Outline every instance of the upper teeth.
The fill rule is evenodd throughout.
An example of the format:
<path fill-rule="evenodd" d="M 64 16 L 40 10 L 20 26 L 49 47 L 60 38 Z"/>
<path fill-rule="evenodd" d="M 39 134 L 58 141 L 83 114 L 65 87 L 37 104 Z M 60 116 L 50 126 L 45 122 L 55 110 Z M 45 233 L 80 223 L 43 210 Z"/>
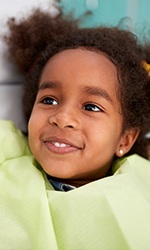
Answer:
<path fill-rule="evenodd" d="M 52 143 L 57 147 L 62 147 L 62 148 L 67 146 L 68 145 L 64 143 L 54 142 Z"/>

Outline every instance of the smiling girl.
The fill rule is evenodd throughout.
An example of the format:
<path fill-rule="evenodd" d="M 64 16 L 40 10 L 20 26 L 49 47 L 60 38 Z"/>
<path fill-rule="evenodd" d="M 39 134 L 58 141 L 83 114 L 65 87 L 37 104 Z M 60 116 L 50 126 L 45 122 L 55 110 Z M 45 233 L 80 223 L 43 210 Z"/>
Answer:
<path fill-rule="evenodd" d="M 1 142 L 3 146 L 1 150 L 0 215 L 1 224 L 0 249 L 34 249 L 38 250 L 57 249 L 63 250 L 76 249 L 126 250 L 131 249 L 149 249 L 150 245 L 149 233 L 150 217 L 150 181 L 150 165 L 149 161 L 134 153 L 134 145 L 145 139 L 143 135 L 148 132 L 150 123 L 149 90 L 149 78 L 143 63 L 144 58 L 144 48 L 138 44 L 134 35 L 128 31 L 122 30 L 117 27 L 79 28 L 75 21 L 65 18 L 61 15 L 54 17 L 37 10 L 28 17 L 18 23 L 13 19 L 9 22 L 10 32 L 7 42 L 16 63 L 26 77 L 24 97 L 24 106 L 28 124 L 28 144 L 21 132 L 16 129 L 12 123 L 1 121 Z"/>

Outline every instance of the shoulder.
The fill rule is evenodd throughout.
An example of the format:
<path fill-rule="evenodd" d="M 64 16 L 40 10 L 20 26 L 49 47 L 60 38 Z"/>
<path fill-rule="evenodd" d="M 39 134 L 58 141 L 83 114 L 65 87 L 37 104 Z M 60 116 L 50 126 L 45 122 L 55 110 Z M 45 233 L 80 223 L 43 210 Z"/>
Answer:
<path fill-rule="evenodd" d="M 112 168 L 113 173 L 115 173 L 118 169 L 122 168 L 126 168 L 130 167 L 130 169 L 137 171 L 147 169 L 149 172 L 150 170 L 150 161 L 136 154 L 133 154 L 133 155 L 126 157 L 124 157 L 120 159 L 115 160 Z"/>
<path fill-rule="evenodd" d="M 126 175 L 126 179 L 130 179 L 135 182 L 139 183 L 146 187 L 150 190 L 150 161 L 136 154 L 116 160 L 113 165 L 112 170 L 114 176 L 118 175 L 122 175 L 125 177 Z"/>
<path fill-rule="evenodd" d="M 13 158 L 19 157 L 23 155 L 29 155 L 30 153 L 29 147 L 28 146 L 28 142 L 26 138 L 20 130 L 16 128 L 16 127 L 12 121 L 10 121 L 0 120 L 0 163 L 8 159 Z"/>

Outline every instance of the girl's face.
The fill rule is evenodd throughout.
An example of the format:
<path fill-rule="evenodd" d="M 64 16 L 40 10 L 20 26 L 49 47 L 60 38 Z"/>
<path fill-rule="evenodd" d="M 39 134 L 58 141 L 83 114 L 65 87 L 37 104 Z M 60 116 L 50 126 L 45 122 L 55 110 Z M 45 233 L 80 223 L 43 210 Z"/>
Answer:
<path fill-rule="evenodd" d="M 110 60 L 102 54 L 78 48 L 65 50 L 55 55 L 49 60 L 44 69 L 39 84 L 39 88 L 31 116 L 29 123 L 29 142 L 32 153 L 47 174 L 61 179 L 65 179 L 65 182 L 77 186 L 79 186 L 103 177 L 107 175 L 114 157 L 119 150 L 120 145 L 122 138 L 122 134 L 123 118 L 121 112 L 121 106 L 117 98 L 118 86 L 117 72 L 116 68 Z"/>

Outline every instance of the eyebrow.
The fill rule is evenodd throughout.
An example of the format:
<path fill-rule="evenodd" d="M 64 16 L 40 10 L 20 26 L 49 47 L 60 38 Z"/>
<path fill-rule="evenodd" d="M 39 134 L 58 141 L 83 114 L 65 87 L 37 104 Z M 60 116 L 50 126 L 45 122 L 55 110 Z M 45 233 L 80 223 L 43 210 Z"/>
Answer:
<path fill-rule="evenodd" d="M 113 101 L 109 94 L 108 93 L 108 92 L 101 88 L 97 87 L 85 86 L 83 89 L 84 92 L 90 95 L 101 97 L 110 102 L 111 103 L 113 103 Z M 39 87 L 39 92 L 40 90 L 49 89 L 54 89 L 59 88 L 60 84 L 61 86 L 60 82 L 56 82 L 46 81 L 48 82 L 43 82 Z"/>
<path fill-rule="evenodd" d="M 109 94 L 108 93 L 108 92 L 101 88 L 97 87 L 85 86 L 84 89 L 85 92 L 91 95 L 101 97 L 105 99 L 111 103 L 113 103 L 113 101 Z"/>
<path fill-rule="evenodd" d="M 38 90 L 41 91 L 39 90 L 50 89 L 54 89 L 59 87 L 59 83 L 57 82 L 58 83 L 54 82 L 48 81 L 47 82 L 43 82 L 41 85 L 40 84 Z"/>

